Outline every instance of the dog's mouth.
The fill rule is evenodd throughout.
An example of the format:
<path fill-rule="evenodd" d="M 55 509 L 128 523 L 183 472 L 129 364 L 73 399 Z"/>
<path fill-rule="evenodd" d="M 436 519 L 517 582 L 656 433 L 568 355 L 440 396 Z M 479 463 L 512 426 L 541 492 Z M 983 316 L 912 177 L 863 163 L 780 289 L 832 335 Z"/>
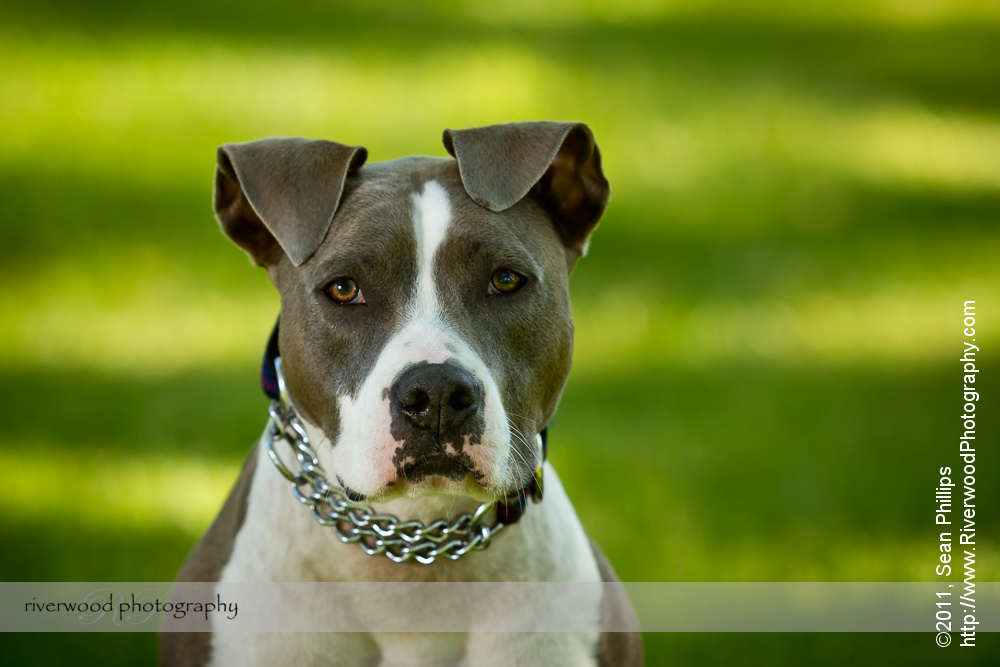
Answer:
<path fill-rule="evenodd" d="M 436 475 L 450 480 L 461 481 L 470 473 L 478 480 L 483 477 L 482 473 L 474 470 L 474 463 L 468 455 L 463 453 L 455 454 L 448 454 L 440 453 L 416 458 L 408 457 L 397 465 L 397 473 L 399 478 L 404 478 L 409 482 L 414 484 L 420 482 L 426 478 Z"/>
<path fill-rule="evenodd" d="M 344 482 L 340 475 L 336 475 L 336 478 L 340 486 L 351 501 L 359 503 L 363 503 L 367 500 L 366 496 L 352 489 L 346 484 Z"/>
<path fill-rule="evenodd" d="M 378 493 L 366 495 L 351 488 L 339 474 L 335 478 L 349 499 L 359 503 L 384 502 L 396 497 L 413 497 L 429 494 L 468 495 L 482 500 L 486 500 L 505 495 L 490 493 L 483 479 L 483 473 L 473 468 L 471 459 L 466 455 L 435 454 L 415 460 L 408 458 L 397 467 L 398 475 Z"/>

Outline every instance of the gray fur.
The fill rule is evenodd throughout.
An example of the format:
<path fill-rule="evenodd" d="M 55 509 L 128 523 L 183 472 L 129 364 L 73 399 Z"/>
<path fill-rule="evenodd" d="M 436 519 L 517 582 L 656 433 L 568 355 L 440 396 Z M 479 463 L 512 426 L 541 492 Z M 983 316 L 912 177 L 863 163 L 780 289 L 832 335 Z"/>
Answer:
<path fill-rule="evenodd" d="M 273 237 L 295 265 L 299 266 L 313 254 L 326 235 L 338 206 L 347 174 L 361 167 L 367 156 L 367 150 L 326 141 L 314 141 L 298 138 L 271 138 L 252 142 L 226 144 L 218 149 L 214 199 L 216 214 L 225 231 L 261 265 L 269 263 L 275 255 L 269 237 Z"/>
<path fill-rule="evenodd" d="M 443 139 L 447 150 L 458 162 L 464 186 L 474 201 L 492 211 L 504 211 L 531 194 L 561 225 L 560 229 L 567 247 L 579 255 L 585 252 L 587 238 L 599 220 L 608 202 L 609 186 L 601 168 L 600 153 L 589 127 L 582 123 L 541 121 L 503 124 L 463 130 L 445 130 Z"/>

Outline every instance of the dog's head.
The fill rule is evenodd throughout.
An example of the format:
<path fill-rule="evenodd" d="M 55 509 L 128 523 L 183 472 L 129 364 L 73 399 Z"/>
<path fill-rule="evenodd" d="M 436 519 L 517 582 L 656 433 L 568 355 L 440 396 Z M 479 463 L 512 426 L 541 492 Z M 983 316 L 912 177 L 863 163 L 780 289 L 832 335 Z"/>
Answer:
<path fill-rule="evenodd" d="M 367 150 L 325 141 L 277 138 L 220 147 L 215 182 L 215 213 L 225 233 L 266 270 L 281 296 L 280 347 L 286 381 L 297 409 L 326 434 L 332 444 L 332 471 L 350 491 L 371 501 L 435 492 L 459 494 L 485 500 L 512 496 L 529 483 L 540 456 L 534 438 L 552 416 L 570 367 L 573 329 L 566 278 L 605 209 L 609 191 L 591 131 L 581 123 L 532 122 L 444 132 L 444 144 L 453 158 L 412 157 L 364 166 Z"/>

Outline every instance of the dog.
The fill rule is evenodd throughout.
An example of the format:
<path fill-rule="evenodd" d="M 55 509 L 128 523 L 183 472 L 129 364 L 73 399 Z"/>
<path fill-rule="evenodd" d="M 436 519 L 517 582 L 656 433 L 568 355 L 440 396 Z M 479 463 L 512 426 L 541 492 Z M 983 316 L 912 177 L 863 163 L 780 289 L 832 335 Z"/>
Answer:
<path fill-rule="evenodd" d="M 220 515 L 186 560 L 177 581 L 230 582 L 612 582 L 593 611 L 607 626 L 634 631 L 566 633 L 406 633 L 364 632 L 313 634 L 162 633 L 159 654 L 163 665 L 309 664 L 632 665 L 643 662 L 634 612 L 610 564 L 588 538 L 551 465 L 545 461 L 547 430 L 570 370 L 573 332 L 567 279 L 607 206 L 609 189 L 593 134 L 586 124 L 543 121 L 444 131 L 443 140 L 450 157 L 408 157 L 368 165 L 365 147 L 286 137 L 223 145 L 218 149 L 213 206 L 223 232 L 267 272 L 281 298 L 280 315 L 263 369 L 264 388 L 274 398 L 267 430 L 250 454 Z M 324 614 L 350 613 L 343 600 L 316 600 Z"/>

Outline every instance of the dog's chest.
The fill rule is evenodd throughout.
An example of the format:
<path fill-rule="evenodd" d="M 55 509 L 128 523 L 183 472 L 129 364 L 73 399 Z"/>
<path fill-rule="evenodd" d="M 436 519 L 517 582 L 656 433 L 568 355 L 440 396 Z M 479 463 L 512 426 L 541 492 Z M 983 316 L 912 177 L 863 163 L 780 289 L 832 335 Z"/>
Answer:
<path fill-rule="evenodd" d="M 413 563 L 396 564 L 385 558 L 366 555 L 354 545 L 341 543 L 331 529 L 316 524 L 307 509 L 293 499 L 287 483 L 278 475 L 260 447 L 258 465 L 248 496 L 246 521 L 234 541 L 232 553 L 219 581 L 333 582 L 488 581 L 601 581 L 588 540 L 555 474 L 549 468 L 545 502 L 530 507 L 522 521 L 497 537 L 490 548 L 456 561 L 424 566 Z M 430 612 L 426 602 L 391 595 L 382 599 L 320 595 L 299 600 L 286 612 L 328 619 L 338 627 L 357 627 L 358 633 L 264 633 L 252 636 L 218 631 L 212 638 L 212 664 L 395 665 L 441 664 L 470 665 L 516 664 L 519 656 L 551 652 L 555 655 L 575 655 L 583 660 L 568 664 L 589 664 L 597 634 L 542 633 L 534 638 L 507 636 L 489 630 L 503 627 L 512 614 L 524 614 L 514 601 L 497 600 L 483 616 L 474 620 L 475 633 L 387 633 L 377 620 L 390 613 L 398 627 L 418 627 Z M 375 619 L 370 630 L 363 619 Z"/>

